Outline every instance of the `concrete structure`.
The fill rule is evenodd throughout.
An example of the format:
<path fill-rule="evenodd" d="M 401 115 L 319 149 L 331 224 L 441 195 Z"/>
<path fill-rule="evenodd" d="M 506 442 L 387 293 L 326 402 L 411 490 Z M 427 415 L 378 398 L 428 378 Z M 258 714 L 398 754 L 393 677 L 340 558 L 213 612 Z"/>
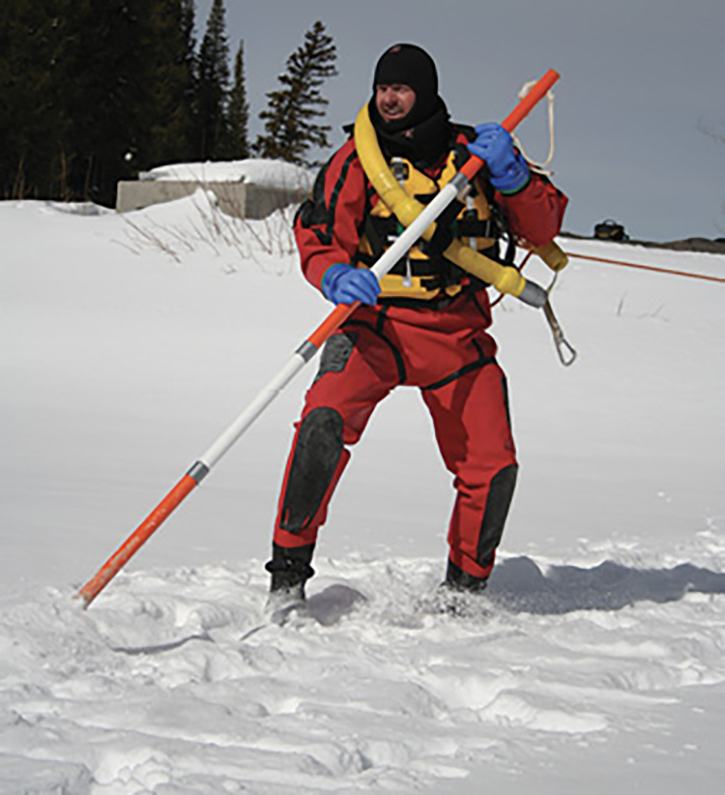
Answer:
<path fill-rule="evenodd" d="M 257 185 L 245 182 L 212 182 L 142 179 L 138 181 L 122 181 L 118 183 L 116 210 L 122 213 L 140 209 L 153 205 L 176 200 L 192 195 L 200 188 L 213 192 L 217 199 L 220 210 L 228 215 L 252 219 L 260 219 L 283 207 L 303 201 L 307 195 L 304 189 L 283 189 Z"/>

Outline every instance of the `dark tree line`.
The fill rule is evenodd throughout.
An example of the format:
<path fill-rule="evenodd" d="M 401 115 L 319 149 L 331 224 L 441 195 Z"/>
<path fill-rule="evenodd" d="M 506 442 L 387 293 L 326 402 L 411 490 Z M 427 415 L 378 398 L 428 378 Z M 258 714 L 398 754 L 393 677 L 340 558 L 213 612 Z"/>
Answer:
<path fill-rule="evenodd" d="M 301 163 L 310 146 L 327 146 L 325 128 L 314 124 L 313 117 L 323 115 L 316 107 L 326 104 L 318 90 L 324 76 L 334 75 L 334 47 L 320 22 L 305 36 L 305 44 L 288 61 L 288 70 L 304 73 L 283 84 L 282 92 L 303 92 L 302 100 L 279 104 L 274 91 L 267 95 L 271 106 L 266 113 L 266 133 L 251 147 L 248 140 L 249 107 L 246 96 L 243 42 L 237 52 L 231 70 L 223 0 L 214 0 L 202 40 L 195 41 L 195 0 L 16 0 L 0 4 L 0 198 L 32 197 L 89 200 L 113 206 L 117 182 L 164 163 L 246 158 L 252 153 Z M 286 113 L 288 127 L 270 127 L 276 114 Z M 277 134 L 284 143 L 278 146 L 273 142 Z M 297 122 L 288 116 L 297 111 Z"/>

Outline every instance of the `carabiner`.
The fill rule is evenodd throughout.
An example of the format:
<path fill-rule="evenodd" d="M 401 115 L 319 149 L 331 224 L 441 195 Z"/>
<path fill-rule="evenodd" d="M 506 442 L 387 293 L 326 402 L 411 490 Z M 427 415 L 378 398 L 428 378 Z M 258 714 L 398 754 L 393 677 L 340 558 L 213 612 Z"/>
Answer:
<path fill-rule="evenodd" d="M 548 299 L 543 308 L 544 314 L 552 332 L 558 356 L 563 366 L 570 366 L 577 358 L 577 352 L 566 339 L 562 329 L 553 311 L 550 301 Z M 557 279 L 558 273 L 555 273 L 551 283 L 546 292 L 550 295 Z"/>
<path fill-rule="evenodd" d="M 545 316 L 551 329 L 559 359 L 564 366 L 570 366 L 577 358 L 577 352 L 566 339 L 560 326 L 553 312 L 550 302 L 548 301 L 543 307 Z"/>

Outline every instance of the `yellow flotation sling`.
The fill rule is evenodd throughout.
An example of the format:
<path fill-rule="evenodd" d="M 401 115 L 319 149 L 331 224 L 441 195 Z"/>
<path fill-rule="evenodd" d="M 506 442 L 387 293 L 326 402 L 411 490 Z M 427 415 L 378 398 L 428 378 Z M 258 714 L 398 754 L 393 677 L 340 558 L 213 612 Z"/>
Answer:
<path fill-rule="evenodd" d="M 396 179 L 382 153 L 369 115 L 368 106 L 364 104 L 357 116 L 354 127 L 354 136 L 357 153 L 364 171 L 381 200 L 405 227 L 409 226 L 423 209 L 423 205 L 405 192 Z M 500 292 L 518 296 L 522 293 L 527 282 L 514 267 L 502 265 L 455 239 L 444 252 L 443 256 L 482 281 L 490 283 Z M 566 254 L 552 241 L 547 245 L 533 249 L 553 270 L 560 270 L 567 263 Z M 422 233 L 426 242 L 431 240 L 437 228 L 434 222 Z"/>
<path fill-rule="evenodd" d="M 380 279 L 381 298 L 400 297 L 429 300 L 444 292 L 450 297 L 462 290 L 461 280 L 468 275 L 437 256 L 431 256 L 427 246 L 420 240 L 409 249 L 406 256 L 390 271 Z M 366 217 L 359 244 L 358 261 L 371 267 L 378 258 L 402 232 L 404 227 L 384 201 L 379 200 Z M 453 226 L 456 237 L 465 240 L 469 246 L 479 251 L 490 249 L 496 244 L 490 206 L 485 196 L 473 190 L 466 198 L 466 207 L 461 210 Z M 430 200 L 456 175 L 455 152 L 451 152 L 439 176 L 435 179 L 416 169 L 411 162 L 403 158 L 393 158 L 391 162 L 393 174 L 406 195 L 422 202 Z"/>

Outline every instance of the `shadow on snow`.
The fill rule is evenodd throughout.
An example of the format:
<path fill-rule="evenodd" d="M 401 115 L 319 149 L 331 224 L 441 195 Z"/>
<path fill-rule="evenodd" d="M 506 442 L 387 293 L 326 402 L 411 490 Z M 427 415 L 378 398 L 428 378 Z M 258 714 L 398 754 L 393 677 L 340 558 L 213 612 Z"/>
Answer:
<path fill-rule="evenodd" d="M 688 564 L 682 564 L 670 569 L 655 570 L 630 568 L 607 560 L 590 570 L 569 565 L 553 566 L 543 572 L 534 561 L 526 557 L 517 557 L 500 562 L 495 570 L 486 593 L 491 602 L 509 611 L 542 614 L 559 614 L 581 610 L 617 610 L 641 601 L 648 601 L 660 604 L 680 600 L 688 593 L 725 594 L 725 575 Z"/>

